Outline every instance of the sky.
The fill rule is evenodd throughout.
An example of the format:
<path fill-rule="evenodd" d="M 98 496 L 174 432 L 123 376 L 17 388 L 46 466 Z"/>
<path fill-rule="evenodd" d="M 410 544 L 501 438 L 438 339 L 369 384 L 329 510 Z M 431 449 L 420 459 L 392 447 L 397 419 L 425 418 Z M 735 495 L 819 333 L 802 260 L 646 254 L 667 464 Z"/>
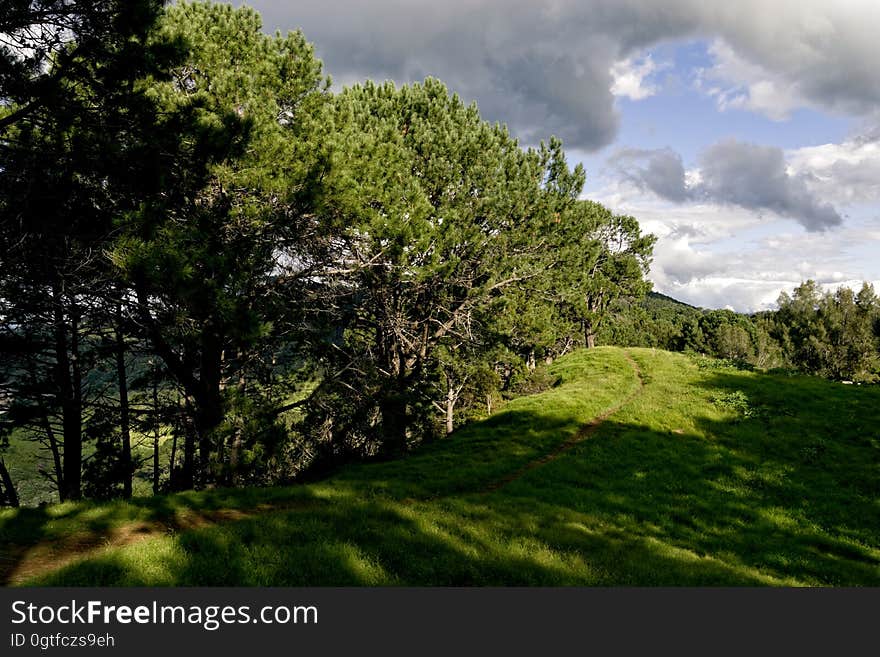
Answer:
<path fill-rule="evenodd" d="M 248 0 L 262 14 L 266 32 L 303 29 L 337 88 L 367 79 L 408 83 L 436 76 L 467 101 L 476 101 L 484 118 L 505 123 L 525 146 L 556 136 L 562 138 L 570 164 L 583 163 L 588 174 L 583 196 L 600 202 L 617 213 L 636 216 L 645 231 L 658 235 L 650 277 L 655 290 L 695 305 L 748 312 L 774 307 L 780 294 L 811 278 L 829 289 L 870 281 L 880 290 L 880 54 L 880 3 L 876 0 L 740 0 L 731 3 L 684 0 Z"/>

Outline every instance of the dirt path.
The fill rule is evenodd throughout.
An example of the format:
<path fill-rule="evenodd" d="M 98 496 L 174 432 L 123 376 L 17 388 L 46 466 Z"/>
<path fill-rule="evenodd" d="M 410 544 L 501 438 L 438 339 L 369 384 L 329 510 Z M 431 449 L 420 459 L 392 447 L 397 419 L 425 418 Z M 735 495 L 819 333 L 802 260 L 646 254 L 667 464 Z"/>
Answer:
<path fill-rule="evenodd" d="M 578 430 L 576 434 L 558 446 L 551 452 L 526 464 L 518 470 L 491 484 L 483 489 L 480 493 L 487 494 L 494 492 L 519 479 L 531 471 L 555 460 L 593 435 L 603 422 L 616 413 L 642 393 L 645 384 L 641 370 L 638 364 L 627 351 L 623 353 L 635 372 L 638 386 L 625 398 L 621 402 L 597 416 Z"/>
<path fill-rule="evenodd" d="M 262 504 L 251 508 L 202 510 L 179 509 L 172 519 L 150 519 L 128 523 L 102 532 L 80 532 L 54 540 L 43 540 L 29 546 L 17 545 L 9 546 L 0 559 L 0 585 L 11 586 L 22 584 L 30 579 L 59 569 L 83 558 L 96 555 L 109 548 L 124 547 L 153 537 L 164 536 L 211 526 L 222 523 L 239 521 L 270 512 L 314 507 L 316 503 L 292 501 L 279 504 Z"/>
<path fill-rule="evenodd" d="M 127 546 L 149 538 L 189 531 L 227 522 L 234 522 L 272 512 L 313 507 L 315 502 L 292 501 L 278 504 L 263 504 L 252 508 L 204 510 L 180 509 L 172 519 L 151 519 L 129 523 L 103 532 L 84 532 L 71 535 L 59 540 L 41 541 L 32 545 L 10 545 L 0 557 L 0 585 L 19 585 L 32 578 L 46 574 L 87 557 L 94 556 L 107 549 Z M 580 428 L 577 433 L 547 454 L 528 463 L 517 470 L 477 492 L 487 494 L 498 490 L 535 469 L 553 461 L 593 435 L 602 423 L 642 393 L 645 384 L 639 366 L 628 352 L 623 352 L 636 374 L 637 386 L 627 397 Z"/>

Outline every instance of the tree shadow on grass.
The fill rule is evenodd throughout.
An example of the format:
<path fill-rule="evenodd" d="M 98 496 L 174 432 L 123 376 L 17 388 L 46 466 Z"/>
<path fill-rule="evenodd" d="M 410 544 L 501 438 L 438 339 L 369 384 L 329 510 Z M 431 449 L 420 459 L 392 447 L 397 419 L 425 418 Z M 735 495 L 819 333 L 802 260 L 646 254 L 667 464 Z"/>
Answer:
<path fill-rule="evenodd" d="M 443 439 L 427 444 L 405 458 L 392 461 L 351 465 L 330 480 L 349 486 L 353 486 L 368 494 L 396 498 L 428 499 L 482 489 L 551 451 L 570 437 L 576 434 L 583 424 L 577 416 L 541 414 L 531 411 L 509 410 L 485 420 L 468 426 Z"/>
<path fill-rule="evenodd" d="M 181 516 L 197 516 L 213 511 L 283 505 L 298 498 L 309 498 L 316 487 L 332 498 L 334 489 L 356 489 L 359 499 L 421 500 L 481 489 L 548 453 L 575 434 L 585 422 L 612 406 L 635 382 L 635 372 L 630 371 L 623 355 L 593 353 L 568 362 L 569 378 L 589 380 L 601 376 L 604 386 L 585 395 L 583 381 L 553 389 L 546 394 L 514 400 L 508 408 L 485 421 L 465 427 L 448 438 L 425 446 L 407 458 L 394 462 L 365 464 L 347 467 L 331 479 L 311 486 L 203 492 L 135 499 L 128 502 L 67 504 L 43 509 L 25 509 L 0 515 L 0 582 L 9 583 L 33 547 L 53 543 L 59 553 L 88 550 L 103 542 L 112 543 L 118 530 L 133 523 L 161 524 L 175 531 L 182 529 Z M 584 374 L 585 363 L 598 359 L 592 374 Z"/>
<path fill-rule="evenodd" d="M 876 390 L 841 391 L 820 380 L 787 381 L 717 372 L 697 383 L 721 405 L 716 416 L 691 418 L 692 431 L 663 430 L 611 417 L 589 440 L 491 493 L 484 486 L 551 450 L 580 426 L 580 416 L 519 409 L 489 422 L 489 433 L 469 432 L 399 462 L 360 466 L 317 485 L 274 491 L 195 493 L 144 504 L 154 516 L 180 514 L 180 508 L 247 506 L 271 496 L 321 500 L 321 505 L 273 510 L 250 517 L 198 527 L 102 553 L 36 580 L 39 584 L 82 585 L 754 585 L 880 585 L 880 512 L 877 475 L 878 458 Z M 39 534 L 46 519 L 37 509 L 19 529 Z M 836 417 L 823 413 L 822 400 L 833 401 Z M 91 519 L 94 523 L 116 522 L 112 513 Z"/>
<path fill-rule="evenodd" d="M 10 585 L 80 558 L 90 556 L 102 547 L 130 545 L 147 538 L 180 532 L 197 527 L 274 509 L 320 503 L 305 486 L 269 489 L 220 489 L 105 503 L 82 502 L 35 508 L 22 508 L 0 514 L 0 584 Z"/>
<path fill-rule="evenodd" d="M 116 552 L 68 567 L 38 582 L 50 585 L 137 585 L 275 586 L 417 585 L 456 586 L 502 585 L 507 586 L 601 585 L 619 583 L 617 574 L 605 571 L 606 564 L 592 561 L 590 547 L 614 556 L 623 563 L 649 561 L 660 572 L 688 577 L 677 583 L 713 581 L 728 584 L 759 584 L 761 579 L 731 572 L 729 568 L 710 562 L 695 565 L 648 542 L 636 542 L 617 537 L 577 545 L 584 554 L 554 550 L 534 537 L 520 535 L 513 527 L 510 535 L 486 535 L 456 523 L 455 512 L 401 510 L 392 504 L 354 505 L 318 514 L 287 512 L 181 534 L 176 548 L 146 564 L 138 563 L 138 555 Z"/>
<path fill-rule="evenodd" d="M 359 499 L 424 500 L 483 488 L 545 454 L 577 432 L 581 425 L 579 417 L 563 412 L 547 413 L 510 409 L 481 422 L 464 428 L 446 439 L 426 445 L 408 457 L 397 461 L 352 465 L 327 482 L 320 482 L 314 486 L 297 486 L 274 489 L 221 489 L 106 503 L 85 502 L 33 509 L 26 508 L 0 515 L 0 547 L 0 578 L 0 582 L 8 584 L 18 579 L 25 561 L 33 557 L 34 545 L 50 549 L 39 557 L 44 567 L 56 552 L 62 565 L 61 556 L 74 552 L 85 553 L 103 544 L 113 544 L 118 528 L 135 523 L 166 525 L 172 532 L 186 527 L 186 518 L 219 510 L 246 509 L 312 499 L 315 487 L 341 491 L 355 490 Z"/>
<path fill-rule="evenodd" d="M 877 440 L 859 431 L 877 420 L 876 391 L 857 392 L 858 399 L 835 400 L 834 408 L 850 407 L 849 417 L 828 418 L 812 402 L 826 397 L 828 383 L 808 380 L 787 395 L 772 379 L 717 375 L 701 383 L 724 400 L 727 392 L 744 392 L 754 412 L 740 409 L 724 421 L 698 417 L 694 433 L 660 432 L 644 426 L 607 421 L 596 436 L 562 458 L 513 482 L 497 500 L 499 510 L 513 511 L 540 502 L 535 517 L 558 515 L 559 520 L 536 530 L 534 535 L 563 550 L 586 550 L 596 557 L 614 531 L 631 544 L 641 541 L 666 554 L 677 553 L 683 563 L 709 559 L 750 579 L 781 584 L 880 585 L 880 509 L 878 491 L 880 452 Z M 617 583 L 684 583 L 693 579 L 686 573 L 667 574 L 649 558 L 630 559 L 625 555 L 613 566 Z M 693 576 L 703 567 L 687 566 Z M 818 459 L 814 444 L 824 445 Z"/>
<path fill-rule="evenodd" d="M 121 551 L 71 566 L 41 581 L 46 584 L 319 586 L 328 585 L 527 585 L 880 585 L 877 525 L 859 512 L 852 512 L 835 527 L 820 526 L 814 511 L 838 503 L 836 491 L 816 491 L 810 499 L 802 497 L 811 487 L 810 474 L 787 462 L 766 460 L 762 447 L 744 438 L 743 421 L 723 422 L 706 419 L 699 422 L 704 435 L 667 433 L 609 420 L 595 436 L 568 453 L 492 493 L 477 492 L 421 501 L 362 495 L 357 485 L 336 481 L 334 502 L 322 507 L 280 511 L 185 532 L 154 548 L 154 554 Z M 851 507 L 871 504 L 863 493 L 847 500 Z"/>

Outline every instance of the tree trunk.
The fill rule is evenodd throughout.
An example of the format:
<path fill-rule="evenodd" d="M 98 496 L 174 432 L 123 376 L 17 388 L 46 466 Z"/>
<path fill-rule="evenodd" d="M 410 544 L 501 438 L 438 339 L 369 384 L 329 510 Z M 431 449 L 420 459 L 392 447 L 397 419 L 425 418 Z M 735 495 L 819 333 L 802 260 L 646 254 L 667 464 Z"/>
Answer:
<path fill-rule="evenodd" d="M 454 410 L 456 402 L 456 396 L 451 387 L 447 390 L 446 401 L 446 409 L 445 413 L 446 423 L 446 434 L 449 435 L 454 431 Z"/>
<path fill-rule="evenodd" d="M 596 296 L 589 296 L 587 300 L 587 315 L 583 322 L 584 326 L 585 344 L 588 349 L 593 349 L 596 345 L 596 335 L 601 319 L 605 305 L 605 296 L 603 292 L 599 292 Z"/>
<path fill-rule="evenodd" d="M 182 422 L 182 427 L 184 432 L 183 459 L 183 463 L 180 476 L 177 481 L 177 490 L 188 490 L 194 488 L 195 484 L 195 460 L 196 430 L 192 425 L 191 419 L 195 413 L 188 395 L 185 399 L 185 405 L 187 412 L 184 416 Z"/>
<path fill-rule="evenodd" d="M 222 378 L 222 364 L 223 356 L 222 339 L 218 333 L 206 328 L 203 334 L 200 364 L 200 394 L 195 398 L 196 412 L 194 417 L 198 436 L 199 468 L 197 482 L 203 485 L 210 479 L 209 464 L 214 445 L 215 431 L 224 419 L 223 399 L 221 390 Z"/>
<path fill-rule="evenodd" d="M 589 349 L 593 349 L 596 345 L 596 334 L 592 322 L 586 319 L 583 323 L 584 332 L 585 346 Z"/>
<path fill-rule="evenodd" d="M 178 476 L 176 468 L 176 458 L 178 438 L 181 428 L 178 422 L 175 422 L 172 433 L 172 446 L 169 464 L 169 482 L 171 490 L 179 490 Z"/>
<path fill-rule="evenodd" d="M 229 458 L 229 472 L 226 483 L 231 486 L 238 486 L 241 480 L 241 474 L 239 471 L 240 458 L 243 445 L 241 430 L 237 429 L 233 438 Z"/>
<path fill-rule="evenodd" d="M 508 365 L 503 365 L 503 381 L 502 390 L 506 391 L 510 390 L 511 384 L 513 377 L 514 372 L 515 372 L 514 368 Z"/>
<path fill-rule="evenodd" d="M 19 507 L 20 505 L 19 499 L 14 485 L 3 458 L 0 458 L 0 480 L 2 482 L 5 492 L 5 496 L 8 500 L 9 506 L 15 507 Z"/>
<path fill-rule="evenodd" d="M 65 479 L 71 499 L 81 499 L 82 495 L 81 488 L 82 455 L 83 442 L 82 433 L 83 416 L 82 381 L 82 367 L 80 357 L 79 330 L 80 322 L 79 310 L 75 301 L 71 298 L 70 309 L 71 338 L 70 343 L 72 386 L 72 401 L 69 416 L 69 421 L 65 427 Z M 74 449 L 71 455 L 70 464 L 67 463 L 68 433 L 73 442 Z M 73 472 L 73 480 L 70 478 Z"/>
<path fill-rule="evenodd" d="M 387 457 L 398 456 L 406 451 L 407 443 L 406 401 L 399 393 L 389 393 L 380 403 L 380 407 L 383 435 L 383 441 L 380 451 L 381 455 Z"/>
<path fill-rule="evenodd" d="M 132 498 L 132 486 L 133 468 L 131 447 L 130 412 L 125 358 L 126 354 L 124 336 L 122 330 L 122 307 L 120 302 L 116 310 L 116 361 L 120 410 L 120 420 L 123 478 L 123 497 L 127 499 Z"/>
<path fill-rule="evenodd" d="M 56 482 L 59 494 L 59 501 L 63 502 L 66 501 L 66 488 L 64 484 L 64 472 L 61 453 L 59 446 L 58 441 L 48 416 L 44 412 L 42 416 L 43 427 L 46 433 L 50 451 L 52 455 Z"/>
<path fill-rule="evenodd" d="M 383 368 L 390 376 L 393 388 L 385 391 L 379 402 L 383 439 L 379 451 L 381 457 L 388 458 L 399 456 L 407 451 L 407 402 L 406 395 L 407 385 L 405 360 L 402 356 L 403 351 L 393 330 L 387 330 L 381 325 L 377 327 L 375 337 Z M 397 321 L 388 319 L 386 325 Z"/>
<path fill-rule="evenodd" d="M 242 478 L 238 470 L 243 446 L 243 441 L 241 424 L 237 423 L 231 446 L 229 458 L 229 474 L 227 480 L 227 484 L 233 486 L 237 486 Z M 242 352 L 239 350 L 237 354 L 237 365 L 239 372 L 237 386 L 237 393 L 240 399 L 243 399 L 247 391 L 247 383 L 244 373 Z"/>
<path fill-rule="evenodd" d="M 154 372 L 152 391 L 152 397 L 154 416 L 153 457 L 153 467 L 152 488 L 154 496 L 159 493 L 160 485 L 160 425 L 158 391 L 158 373 Z"/>
<path fill-rule="evenodd" d="M 222 402 L 218 389 L 216 389 L 208 392 L 201 399 L 197 400 L 197 406 L 194 418 L 196 432 L 198 439 L 198 470 L 195 474 L 195 482 L 201 485 L 207 484 L 211 478 L 209 467 L 214 447 L 214 439 L 216 430 L 223 420 L 224 416 Z"/>
<path fill-rule="evenodd" d="M 64 490 L 61 496 L 66 500 L 77 500 L 81 498 L 82 432 L 81 384 L 80 367 L 78 361 L 78 324 L 73 308 L 71 308 L 70 352 L 68 352 L 68 341 L 62 285 L 57 276 L 52 285 L 54 312 L 54 328 L 56 367 L 56 381 L 61 402 L 63 435 L 63 482 Z"/>
<path fill-rule="evenodd" d="M 178 490 L 189 490 L 195 488 L 195 481 L 196 477 L 195 472 L 195 433 L 188 420 L 184 426 L 184 443 L 183 447 L 184 455 L 180 478 L 178 480 Z"/>

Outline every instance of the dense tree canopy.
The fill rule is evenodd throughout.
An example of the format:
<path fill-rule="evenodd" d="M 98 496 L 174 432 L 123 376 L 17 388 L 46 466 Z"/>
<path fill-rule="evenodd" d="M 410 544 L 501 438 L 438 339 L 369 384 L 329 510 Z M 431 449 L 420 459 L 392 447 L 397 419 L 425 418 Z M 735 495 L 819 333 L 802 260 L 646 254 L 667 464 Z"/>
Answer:
<path fill-rule="evenodd" d="M 333 129 L 334 159 L 326 180 L 323 209 L 337 225 L 337 250 L 323 278 L 332 282 L 342 339 L 330 353 L 337 367 L 346 372 L 334 381 L 358 397 L 351 417 L 342 421 L 341 432 L 366 435 L 375 430 L 381 432 L 383 449 L 392 452 L 404 449 L 411 430 L 428 431 L 439 389 L 444 400 L 455 397 L 464 377 L 457 362 L 466 352 L 471 362 L 492 346 L 486 319 L 504 296 L 541 275 L 548 259 L 546 238 L 556 216 L 570 206 L 579 190 L 580 172 L 568 172 L 558 141 L 536 150 L 522 150 L 502 126 L 485 123 L 474 105 L 467 106 L 436 80 L 397 89 L 392 84 L 355 86 L 338 95 L 329 124 Z M 351 395 L 342 395 L 351 407 Z"/>
<path fill-rule="evenodd" d="M 608 209 L 594 202 L 585 201 L 578 204 L 572 235 L 567 241 L 577 249 L 563 264 L 564 278 L 559 282 L 563 300 L 582 329 L 586 346 L 595 347 L 597 333 L 608 315 L 610 307 L 619 299 L 640 299 L 652 287 L 646 279 L 656 237 L 642 234 L 638 223 L 633 217 L 613 215 Z"/>
<path fill-rule="evenodd" d="M 162 155 L 167 173 L 136 213 L 127 218 L 112 253 L 114 262 L 136 301 L 136 314 L 152 346 L 192 405 L 195 435 L 187 435 L 180 486 L 191 487 L 196 479 L 230 477 L 227 466 L 242 462 L 242 450 L 276 439 L 274 423 L 247 437 L 235 428 L 242 422 L 231 414 L 235 396 L 239 405 L 257 412 L 243 397 L 263 408 L 272 402 L 270 392 L 244 382 L 268 368 L 276 342 L 291 330 L 314 253 L 323 237 L 311 211 L 315 182 L 322 172 L 321 143 L 309 138 L 309 126 L 324 101 L 326 84 L 312 49 L 299 32 L 271 38 L 262 34 L 259 16 L 252 10 L 219 5 L 180 4 L 166 11 L 159 36 L 188 43 L 187 57 L 171 71 L 170 81 L 153 83 L 148 92 L 170 121 L 160 128 L 182 140 L 181 148 L 172 143 Z M 198 464 L 192 442 L 198 440 Z"/>
<path fill-rule="evenodd" d="M 7 31 L 0 59 L 3 107 L 0 111 L 0 234 L 0 308 L 4 361 L 18 373 L 9 386 L 21 421 L 36 429 L 53 456 L 52 476 L 63 499 L 80 497 L 84 430 L 88 406 L 100 395 L 87 374 L 97 355 L 93 338 L 101 333 L 101 319 L 115 290 L 102 252 L 111 247 L 116 219 L 138 205 L 141 182 L 155 172 L 144 166 L 144 134 L 154 123 L 155 108 L 138 83 L 148 76 L 161 76 L 180 51 L 173 43 L 151 37 L 162 2 L 117 3 L 19 2 L 6 4 L 0 18 Z"/>
<path fill-rule="evenodd" d="M 803 370 L 838 380 L 873 381 L 880 377 L 880 302 L 872 286 L 866 283 L 858 293 L 844 286 L 833 293 L 822 293 L 813 281 L 808 281 L 794 290 L 793 295 L 784 294 L 780 296 L 775 335 L 793 364 Z"/>
<path fill-rule="evenodd" d="M 824 292 L 812 281 L 781 297 L 778 311 L 751 315 L 696 309 L 650 293 L 648 274 L 655 238 L 642 233 L 638 221 L 580 197 L 585 175 L 581 167 L 570 168 L 558 139 L 523 149 L 502 125 L 489 123 L 436 79 L 402 87 L 365 82 L 332 94 L 312 47 L 301 33 L 266 36 L 256 11 L 209 3 L 12 1 L 0 8 L 0 448 L 14 440 L 36 440 L 46 449 L 43 470 L 61 498 L 131 496 L 137 473 L 148 476 L 154 494 L 164 489 L 283 481 L 340 458 L 397 454 L 491 412 L 509 396 L 545 386 L 540 365 L 574 349 L 604 343 L 643 345 L 708 354 L 759 367 L 789 367 L 835 379 L 868 382 L 880 378 L 880 304 L 873 290 Z M 15 484 L 0 458 L 0 503 L 17 504 Z"/>
<path fill-rule="evenodd" d="M 698 352 L 761 368 L 787 367 L 840 380 L 871 382 L 880 378 L 880 304 L 873 290 L 824 292 L 812 281 L 781 297 L 778 311 L 750 315 L 697 309 L 649 293 L 648 274 L 655 238 L 642 232 L 637 220 L 581 198 L 585 173 L 569 166 L 557 138 L 528 149 L 434 79 L 402 87 L 364 82 L 332 94 L 312 47 L 301 33 L 266 36 L 256 11 L 206 3 L 14 1 L 0 7 L 0 442 L 34 440 L 45 446 L 45 474 L 63 499 L 132 495 L 138 474 L 157 492 L 165 489 L 284 481 L 335 459 L 396 454 L 491 412 L 511 396 L 543 386 L 542 364 L 579 347 L 603 343 L 634 344 Z M 15 485 L 0 458 L 0 501 L 16 503 Z"/>

